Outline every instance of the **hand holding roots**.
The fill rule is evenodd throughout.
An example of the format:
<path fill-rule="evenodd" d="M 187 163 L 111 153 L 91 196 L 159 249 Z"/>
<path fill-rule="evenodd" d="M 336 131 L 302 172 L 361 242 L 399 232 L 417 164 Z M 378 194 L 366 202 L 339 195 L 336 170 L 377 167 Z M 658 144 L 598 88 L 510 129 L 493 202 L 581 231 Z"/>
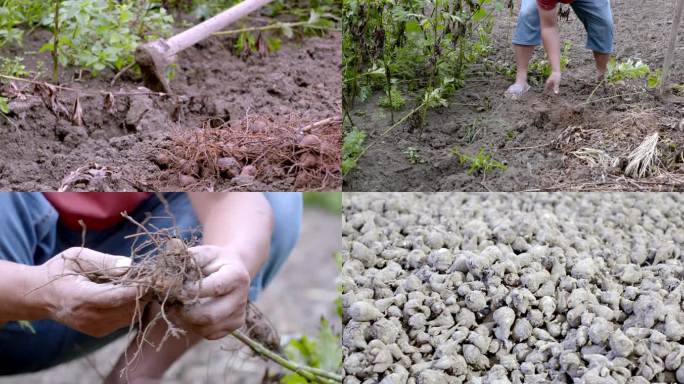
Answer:
<path fill-rule="evenodd" d="M 129 236 L 136 238 L 132 248 L 131 256 L 134 261 L 125 273 L 118 275 L 113 275 L 107 270 L 84 272 L 85 276 L 93 282 L 133 287 L 137 288 L 136 307 L 129 330 L 129 336 L 135 333 L 132 356 L 128 356 L 128 349 L 124 356 L 124 364 L 120 375 L 126 376 L 129 368 L 142 356 L 142 349 L 145 344 L 152 345 L 159 351 L 170 336 L 177 338 L 186 334 L 185 330 L 175 325 L 167 316 L 171 307 L 189 306 L 199 302 L 199 288 L 194 296 L 188 295 L 184 288 L 189 285 L 199 285 L 205 276 L 200 265 L 189 250 L 198 240 L 194 237 L 185 242 L 175 225 L 170 229 L 158 229 L 151 225 L 146 225 L 146 220 L 140 223 L 124 213 L 123 216 L 139 228 L 138 234 Z M 321 383 L 342 382 L 342 377 L 337 374 L 298 364 L 287 359 L 280 354 L 279 337 L 275 329 L 261 312 L 252 305 L 248 305 L 245 332 L 237 330 L 230 334 L 260 356 L 296 373 L 312 382 Z M 166 330 L 161 340 L 155 346 L 149 338 L 150 331 L 161 321 Z M 146 309 L 148 303 L 157 303 L 160 311 L 153 313 Z M 144 236 L 146 240 L 138 242 Z"/>

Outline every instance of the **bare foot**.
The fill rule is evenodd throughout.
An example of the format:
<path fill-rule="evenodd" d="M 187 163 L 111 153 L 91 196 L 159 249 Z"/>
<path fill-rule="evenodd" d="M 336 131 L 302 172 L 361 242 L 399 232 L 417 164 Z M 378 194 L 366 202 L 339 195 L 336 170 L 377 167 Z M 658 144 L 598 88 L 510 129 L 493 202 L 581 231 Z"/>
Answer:
<path fill-rule="evenodd" d="M 525 93 L 529 91 L 530 87 L 526 82 L 520 83 L 516 82 L 509 87 L 505 93 L 505 96 L 511 99 L 516 100 L 522 97 Z"/>

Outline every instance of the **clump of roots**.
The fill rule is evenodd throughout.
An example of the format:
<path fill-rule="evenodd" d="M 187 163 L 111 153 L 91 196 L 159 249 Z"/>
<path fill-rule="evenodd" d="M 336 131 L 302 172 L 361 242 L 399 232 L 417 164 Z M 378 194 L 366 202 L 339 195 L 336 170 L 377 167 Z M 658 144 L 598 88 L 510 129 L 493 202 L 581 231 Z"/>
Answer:
<path fill-rule="evenodd" d="M 132 264 L 124 275 L 113 276 L 105 271 L 96 271 L 86 272 L 85 276 L 95 283 L 106 283 L 137 288 L 136 306 L 129 330 L 129 336 L 134 335 L 135 351 L 132 356 L 125 355 L 126 365 L 121 373 L 126 374 L 126 369 L 136 360 L 142 349 L 143 343 L 152 344 L 148 338 L 149 332 L 161 321 L 166 327 L 166 333 L 156 347 L 158 351 L 169 337 L 178 337 L 185 335 L 185 331 L 173 324 L 167 316 L 169 309 L 174 306 L 192 305 L 200 299 L 196 296 L 188 296 L 183 290 L 189 284 L 200 284 L 203 277 L 202 269 L 188 249 L 197 243 L 197 238 L 192 236 L 185 241 L 168 209 L 169 219 L 174 221 L 174 226 L 161 229 L 149 223 L 151 216 L 140 222 L 122 212 L 123 217 L 137 226 L 139 231 L 126 237 L 134 239 L 131 251 Z M 153 314 L 148 308 L 150 303 L 157 303 L 159 310 Z"/>

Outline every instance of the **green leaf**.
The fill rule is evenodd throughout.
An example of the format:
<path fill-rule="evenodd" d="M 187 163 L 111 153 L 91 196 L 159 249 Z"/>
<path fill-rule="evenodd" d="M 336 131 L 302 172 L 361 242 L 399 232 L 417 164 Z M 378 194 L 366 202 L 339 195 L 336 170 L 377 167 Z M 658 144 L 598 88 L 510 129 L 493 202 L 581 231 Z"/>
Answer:
<path fill-rule="evenodd" d="M 35 328 L 33 326 L 30 321 L 22 320 L 17 321 L 17 322 L 22 329 L 27 330 L 34 334 L 36 334 Z"/>
<path fill-rule="evenodd" d="M 6 98 L 0 96 L 0 112 L 4 114 L 8 114 L 10 111 L 10 109 Z"/>
<path fill-rule="evenodd" d="M 315 352 L 319 357 L 320 362 L 318 367 L 329 372 L 335 372 L 340 369 L 342 362 L 342 349 L 341 349 L 339 337 L 332 333 L 332 329 L 328 321 L 322 317 L 321 320 L 320 329 L 315 346 Z"/>

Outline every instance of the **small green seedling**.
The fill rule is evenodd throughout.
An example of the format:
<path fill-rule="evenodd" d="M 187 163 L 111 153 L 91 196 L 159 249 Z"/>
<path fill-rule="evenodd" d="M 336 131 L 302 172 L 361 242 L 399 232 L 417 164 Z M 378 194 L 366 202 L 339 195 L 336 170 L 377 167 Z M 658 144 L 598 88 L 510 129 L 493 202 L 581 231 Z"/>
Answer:
<path fill-rule="evenodd" d="M 418 148 L 412 147 L 408 147 L 404 152 L 409 162 L 410 163 L 414 165 L 423 163 L 426 161 L 420 156 Z"/>
<path fill-rule="evenodd" d="M 468 174 L 481 173 L 484 175 L 497 169 L 504 171 L 507 169 L 506 165 L 492 158 L 489 154 L 485 153 L 484 148 L 480 148 L 480 149 L 476 156 L 471 156 L 460 152 L 457 148 L 453 148 L 452 153 L 458 157 L 460 164 L 468 167 Z"/>

